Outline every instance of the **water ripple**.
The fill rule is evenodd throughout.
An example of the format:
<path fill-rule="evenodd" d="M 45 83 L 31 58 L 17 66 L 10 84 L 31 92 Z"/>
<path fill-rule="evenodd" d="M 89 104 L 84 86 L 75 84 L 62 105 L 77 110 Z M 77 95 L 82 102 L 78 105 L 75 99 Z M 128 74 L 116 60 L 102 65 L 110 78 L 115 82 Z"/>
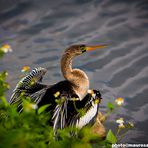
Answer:
<path fill-rule="evenodd" d="M 1 61 L 1 70 L 8 69 L 9 73 L 8 81 L 13 88 L 19 79 L 21 66 L 28 65 L 32 67 L 42 66 L 48 69 L 49 73 L 45 76 L 44 83 L 54 83 L 63 79 L 60 70 L 60 57 L 62 54 L 64 49 L 73 44 L 85 44 L 90 45 L 102 43 L 106 43 L 109 45 L 107 48 L 94 51 L 80 56 L 74 60 L 74 67 L 78 67 L 86 71 L 91 81 L 91 87 L 100 89 L 104 98 L 103 110 L 108 100 L 118 97 L 125 97 L 126 104 L 120 114 L 126 115 L 128 119 L 134 119 L 138 128 L 133 130 L 134 135 L 122 141 L 128 143 L 132 142 L 147 143 L 147 134 L 144 130 L 146 131 L 148 122 L 147 110 L 148 82 L 148 41 L 147 43 L 148 35 L 147 31 L 148 27 L 148 0 L 142 0 L 127 1 L 119 0 L 95 0 L 91 1 L 87 0 L 75 0 L 67 1 L 65 0 L 55 1 L 44 0 L 44 2 L 40 0 L 12 0 L 14 1 L 9 0 L 5 1 L 0 1 L 0 21 L 1 19 L 0 30 L 1 34 L 0 43 L 9 43 L 15 51 L 10 54 L 6 54 L 6 58 Z"/>

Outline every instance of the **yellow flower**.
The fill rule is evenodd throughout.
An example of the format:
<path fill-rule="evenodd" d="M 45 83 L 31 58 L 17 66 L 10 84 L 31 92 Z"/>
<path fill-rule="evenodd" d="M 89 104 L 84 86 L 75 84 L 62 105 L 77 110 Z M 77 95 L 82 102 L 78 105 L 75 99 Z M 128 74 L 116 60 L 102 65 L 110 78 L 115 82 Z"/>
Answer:
<path fill-rule="evenodd" d="M 36 78 L 32 78 L 30 84 L 30 85 L 34 85 L 37 81 L 37 79 Z"/>
<path fill-rule="evenodd" d="M 33 109 L 37 109 L 39 107 L 35 104 L 31 104 L 31 108 Z"/>
<path fill-rule="evenodd" d="M 125 128 L 124 122 L 123 118 L 120 118 L 116 120 L 116 123 L 120 124 L 117 126 L 120 128 Z"/>
<path fill-rule="evenodd" d="M 128 124 L 129 122 L 130 127 L 134 127 L 134 123 L 129 121 Z"/>
<path fill-rule="evenodd" d="M 12 52 L 13 51 L 10 45 L 6 44 L 4 44 L 1 48 L 0 46 L 0 50 L 5 53 Z"/>
<path fill-rule="evenodd" d="M 55 99 L 56 98 L 60 95 L 60 92 L 58 90 L 54 95 Z"/>
<path fill-rule="evenodd" d="M 121 124 L 125 123 L 124 122 L 123 118 L 120 118 L 116 120 L 116 123 Z"/>
<path fill-rule="evenodd" d="M 33 103 L 27 103 L 29 102 L 25 103 L 23 107 L 25 108 L 23 109 L 27 112 L 30 112 L 31 110 L 35 110 L 39 107 L 37 105 Z"/>
<path fill-rule="evenodd" d="M 65 100 L 65 97 L 61 97 L 61 101 L 60 99 L 61 103 L 65 102 L 66 98 Z"/>
<path fill-rule="evenodd" d="M 76 98 L 74 97 L 69 100 L 76 101 L 80 99 L 78 98 Z"/>
<path fill-rule="evenodd" d="M 120 106 L 124 103 L 124 99 L 120 97 L 121 98 L 117 98 L 115 101 L 115 103 L 119 106 Z"/>
<path fill-rule="evenodd" d="M 125 125 L 123 124 L 119 124 L 118 127 L 121 128 L 125 128 Z"/>
<path fill-rule="evenodd" d="M 30 67 L 28 66 L 23 66 L 22 70 L 20 71 L 22 72 L 26 72 L 30 71 Z"/>
<path fill-rule="evenodd" d="M 21 95 L 22 98 L 25 94 L 26 93 L 22 91 L 20 95 Z"/>
<path fill-rule="evenodd" d="M 96 99 L 95 99 L 94 103 L 97 104 L 99 104 L 101 102 L 100 98 Z"/>

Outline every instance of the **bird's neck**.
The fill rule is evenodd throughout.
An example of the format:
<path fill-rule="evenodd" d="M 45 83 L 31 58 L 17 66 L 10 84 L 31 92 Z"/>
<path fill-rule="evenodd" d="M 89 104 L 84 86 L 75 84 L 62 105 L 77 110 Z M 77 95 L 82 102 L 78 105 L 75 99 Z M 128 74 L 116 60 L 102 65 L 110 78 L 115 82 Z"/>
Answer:
<path fill-rule="evenodd" d="M 72 61 L 75 56 L 74 54 L 70 53 L 65 53 L 62 58 L 61 61 L 61 70 L 63 74 L 64 78 L 72 83 L 73 87 L 77 94 L 80 98 L 81 99 L 83 99 L 87 93 L 87 92 L 89 88 L 89 80 L 85 72 L 79 69 L 73 69 L 72 66 Z"/>
<path fill-rule="evenodd" d="M 74 57 L 74 56 L 68 53 L 66 53 L 62 56 L 61 63 L 61 70 L 65 79 L 69 80 L 71 76 L 72 70 L 73 70 L 72 67 L 72 60 Z"/>

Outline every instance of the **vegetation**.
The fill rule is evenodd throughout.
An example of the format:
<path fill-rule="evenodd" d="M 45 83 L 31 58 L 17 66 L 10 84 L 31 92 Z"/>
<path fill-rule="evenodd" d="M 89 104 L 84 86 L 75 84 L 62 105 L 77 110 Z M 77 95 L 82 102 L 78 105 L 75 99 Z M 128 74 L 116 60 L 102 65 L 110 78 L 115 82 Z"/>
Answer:
<path fill-rule="evenodd" d="M 114 134 L 110 128 L 107 133 L 105 139 L 100 138 L 100 136 L 92 132 L 90 127 L 86 127 L 81 130 L 77 129 L 73 129 L 75 134 L 72 134 L 70 127 L 62 130 L 58 130 L 58 137 L 55 137 L 52 127 L 48 123 L 50 117 L 50 113 L 44 112 L 47 106 L 43 106 L 37 110 L 35 104 L 31 103 L 29 99 L 23 98 L 23 105 L 24 109 L 22 113 L 18 113 L 16 105 L 10 105 L 7 101 L 5 96 L 7 91 L 9 87 L 8 83 L 6 82 L 6 78 L 8 74 L 7 72 L 1 72 L 0 75 L 0 148 L 13 148 L 11 147 L 20 148 L 36 148 L 40 147 L 42 148 L 46 147 L 55 148 L 66 148 L 64 147 L 73 148 L 84 148 L 101 147 L 110 148 L 112 144 L 118 143 L 125 135 L 128 130 L 134 126 L 133 123 L 129 122 L 125 125 L 123 118 L 116 119 L 117 124 L 118 124 L 117 128 L 117 132 Z M 101 116 L 101 121 L 105 121 L 109 115 L 115 111 L 119 107 L 124 103 L 124 98 L 117 98 L 114 103 L 108 103 L 107 108 L 107 112 Z M 0 48 L 0 57 L 4 57 L 2 56 L 8 51 L 3 48 Z"/>

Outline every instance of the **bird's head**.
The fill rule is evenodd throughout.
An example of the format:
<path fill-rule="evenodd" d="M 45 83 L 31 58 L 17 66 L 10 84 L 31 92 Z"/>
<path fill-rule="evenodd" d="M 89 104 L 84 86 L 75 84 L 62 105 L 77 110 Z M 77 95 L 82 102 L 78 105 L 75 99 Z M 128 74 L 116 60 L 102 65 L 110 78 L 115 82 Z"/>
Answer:
<path fill-rule="evenodd" d="M 80 55 L 85 52 L 94 50 L 99 48 L 103 48 L 107 46 L 108 45 L 102 44 L 100 45 L 91 46 L 83 45 L 73 45 L 68 48 L 67 48 L 65 52 L 70 54 L 77 55 L 75 56 Z"/>

